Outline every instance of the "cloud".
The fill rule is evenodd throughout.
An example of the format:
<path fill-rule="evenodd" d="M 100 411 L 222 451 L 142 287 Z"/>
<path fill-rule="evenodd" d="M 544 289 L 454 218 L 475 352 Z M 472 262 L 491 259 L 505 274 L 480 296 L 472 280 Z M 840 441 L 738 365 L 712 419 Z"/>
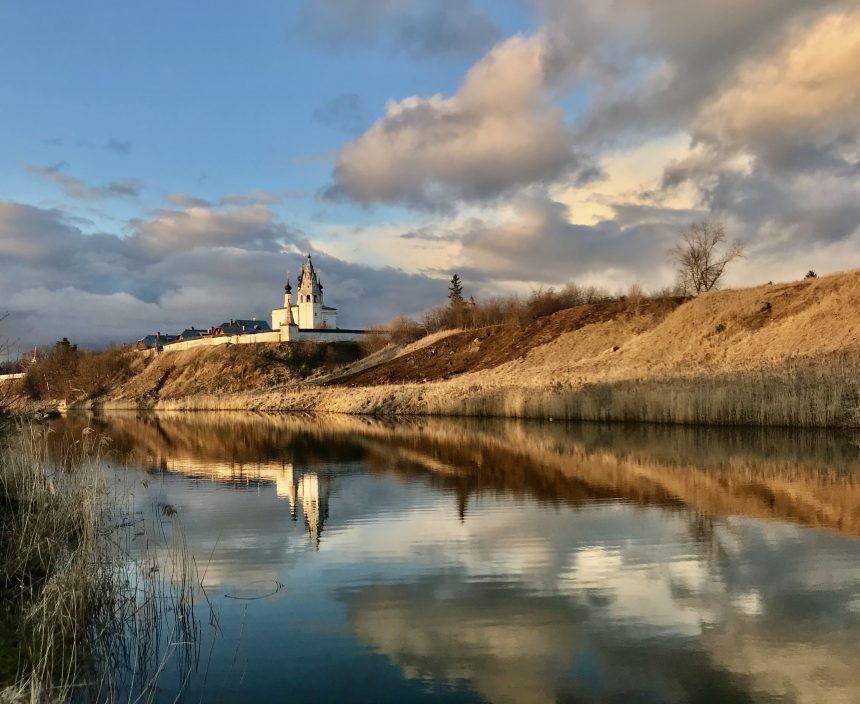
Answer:
<path fill-rule="evenodd" d="M 543 88 L 543 42 L 538 38 L 514 37 L 499 45 L 472 68 L 454 96 L 412 97 L 388 104 L 385 116 L 340 152 L 334 172 L 334 184 L 326 193 L 331 197 L 348 197 L 365 204 L 377 202 L 402 203 L 426 209 L 450 209 L 456 202 L 492 199 L 524 185 L 551 181 L 574 169 L 577 161 L 562 110 L 548 103 Z"/>
<path fill-rule="evenodd" d="M 131 148 L 131 142 L 127 140 L 121 140 L 114 138 L 110 138 L 105 145 L 105 149 L 121 155 L 125 155 L 128 154 Z"/>
<path fill-rule="evenodd" d="M 613 217 L 593 225 L 573 224 L 568 206 L 539 191 L 517 196 L 506 210 L 492 218 L 473 217 L 407 231 L 400 238 L 448 247 L 452 242 L 460 245 L 448 268 L 457 271 L 471 283 L 488 284 L 499 281 L 518 282 L 529 285 L 558 284 L 574 281 L 604 285 L 614 288 L 628 286 L 635 281 L 652 286 L 659 286 L 666 266 L 666 252 L 680 229 L 692 220 L 703 217 L 704 212 L 627 203 L 612 203 Z"/>
<path fill-rule="evenodd" d="M 355 93 L 347 93 L 334 97 L 317 107 L 313 113 L 313 118 L 320 123 L 329 127 L 354 135 L 363 131 L 368 125 L 362 109 L 359 95 Z"/>
<path fill-rule="evenodd" d="M 833 156 L 834 148 L 847 147 L 855 157 L 860 146 L 860 83 L 857 79 L 857 68 L 860 64 L 860 8 L 850 11 L 836 11 L 824 17 L 811 27 L 800 29 L 773 54 L 743 64 L 729 82 L 703 105 L 693 123 L 693 135 L 722 149 L 745 149 L 772 161 L 776 167 L 784 166 L 792 154 L 801 149 L 805 162 L 818 166 L 813 154 L 816 147 Z M 832 166 L 836 162 L 829 160 L 826 165 Z"/>
<path fill-rule="evenodd" d="M 247 194 L 238 194 L 232 193 L 221 197 L 218 202 L 222 206 L 239 206 L 262 205 L 271 205 L 280 203 L 287 199 L 304 197 L 308 194 L 303 191 L 278 191 L 278 192 L 262 190 L 257 189 Z"/>
<path fill-rule="evenodd" d="M 205 199 L 178 192 L 174 192 L 166 195 L 164 200 L 172 205 L 176 205 L 184 208 L 197 207 L 204 208 L 209 206 L 212 204 Z"/>
<path fill-rule="evenodd" d="M 141 190 L 141 183 L 135 179 L 116 180 L 100 186 L 92 186 L 87 184 L 82 180 L 63 171 L 68 165 L 64 162 L 60 162 L 54 165 L 43 167 L 29 166 L 28 171 L 35 176 L 60 185 L 67 196 L 80 200 L 101 200 L 113 198 L 137 198 Z"/>
<path fill-rule="evenodd" d="M 397 48 L 419 58 L 447 55 L 471 54 L 485 50 L 501 37 L 500 30 L 491 19 L 474 7 L 472 0 L 308 0 L 302 7 L 293 30 L 295 36 L 312 39 L 329 49 L 342 49 L 347 47 L 378 42 L 393 41 Z"/>
<path fill-rule="evenodd" d="M 814 20 L 832 7 L 849 4 L 844 0 L 823 0 L 814 4 L 803 0 L 727 0 L 718 4 L 702 0 L 609 0 L 599 3 L 563 0 L 538 0 L 537 5 L 546 36 L 548 76 L 557 85 L 578 80 L 591 86 L 592 99 L 577 128 L 578 138 L 592 144 L 619 143 L 635 135 L 659 134 L 687 126 L 702 104 L 745 62 L 768 54 L 798 27 Z"/>
<path fill-rule="evenodd" d="M 27 345 L 50 343 L 64 336 L 86 346 L 135 340 L 150 332 L 216 324 L 231 316 L 266 318 L 281 299 L 284 280 L 288 274 L 295 278 L 305 253 L 310 251 L 326 285 L 328 301 L 339 308 L 341 324 L 355 327 L 386 321 L 401 313 L 418 313 L 432 301 L 443 298 L 446 284 L 423 275 L 347 262 L 315 249 L 302 232 L 280 222 L 271 210 L 261 205 L 225 208 L 189 207 L 183 210 L 161 210 L 149 217 L 128 221 L 124 235 L 83 231 L 83 225 L 59 209 L 44 209 L 16 202 L 0 201 L 0 302 L 11 315 L 4 323 L 3 335 Z"/>

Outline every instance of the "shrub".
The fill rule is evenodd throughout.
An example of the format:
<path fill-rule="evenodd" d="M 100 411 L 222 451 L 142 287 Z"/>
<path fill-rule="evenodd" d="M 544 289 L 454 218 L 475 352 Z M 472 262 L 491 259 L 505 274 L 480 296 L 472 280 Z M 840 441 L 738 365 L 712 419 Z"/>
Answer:
<path fill-rule="evenodd" d="M 124 380 L 130 376 L 134 354 L 129 346 L 111 346 L 102 351 L 82 351 L 64 338 L 52 347 L 43 350 L 27 368 L 24 383 L 25 392 L 35 400 L 71 400 L 77 398 L 91 398 L 102 393 L 111 385 Z"/>

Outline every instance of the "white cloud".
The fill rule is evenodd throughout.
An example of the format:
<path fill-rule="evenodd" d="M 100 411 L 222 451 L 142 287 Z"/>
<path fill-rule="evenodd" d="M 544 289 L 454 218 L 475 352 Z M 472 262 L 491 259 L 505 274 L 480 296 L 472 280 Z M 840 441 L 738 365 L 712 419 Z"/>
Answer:
<path fill-rule="evenodd" d="M 554 180 L 571 169 L 575 162 L 571 139 L 562 111 L 547 100 L 544 88 L 544 45 L 541 37 L 514 36 L 497 46 L 470 70 L 458 91 L 453 96 L 411 97 L 388 104 L 385 116 L 340 152 L 334 173 L 335 184 L 329 192 L 347 196 L 362 203 L 399 202 L 430 209 L 450 209 L 456 202 L 492 198 L 520 186 Z"/>

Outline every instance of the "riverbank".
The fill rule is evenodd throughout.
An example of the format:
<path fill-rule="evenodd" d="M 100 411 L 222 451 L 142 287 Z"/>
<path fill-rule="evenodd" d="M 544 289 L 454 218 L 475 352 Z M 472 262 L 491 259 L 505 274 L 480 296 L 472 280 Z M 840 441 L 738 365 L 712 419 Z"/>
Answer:
<path fill-rule="evenodd" d="M 524 325 L 503 325 L 436 335 L 400 348 L 389 348 L 357 362 L 320 368 L 318 373 L 297 378 L 273 349 L 242 350 L 228 344 L 222 349 L 164 355 L 138 364 L 133 373 L 95 398 L 75 401 L 69 407 L 115 409 L 308 411 L 384 415 L 460 415 L 737 425 L 772 425 L 798 427 L 859 427 L 860 419 L 860 270 L 815 279 L 707 293 L 693 299 L 636 299 L 579 306 L 535 319 Z"/>

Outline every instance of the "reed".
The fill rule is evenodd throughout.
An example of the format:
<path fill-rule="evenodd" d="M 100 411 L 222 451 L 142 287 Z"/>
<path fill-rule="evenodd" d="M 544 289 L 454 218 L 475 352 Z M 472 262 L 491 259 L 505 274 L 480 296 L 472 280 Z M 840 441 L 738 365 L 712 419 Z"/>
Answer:
<path fill-rule="evenodd" d="M 4 673 L 5 682 L 0 681 L 0 701 L 61 702 L 81 697 L 98 701 L 148 700 L 154 692 L 154 684 L 169 657 L 194 647 L 197 626 L 193 615 L 195 584 L 187 549 L 175 535 L 153 542 L 147 551 L 131 550 L 132 540 L 140 534 L 144 517 L 134 511 L 132 493 L 109 481 L 102 464 L 107 440 L 87 426 L 79 437 L 60 442 L 61 452 L 49 440 L 51 429 L 31 424 L 16 431 L 0 453 L 0 581 L 4 619 L 15 653 L 14 671 Z"/>

